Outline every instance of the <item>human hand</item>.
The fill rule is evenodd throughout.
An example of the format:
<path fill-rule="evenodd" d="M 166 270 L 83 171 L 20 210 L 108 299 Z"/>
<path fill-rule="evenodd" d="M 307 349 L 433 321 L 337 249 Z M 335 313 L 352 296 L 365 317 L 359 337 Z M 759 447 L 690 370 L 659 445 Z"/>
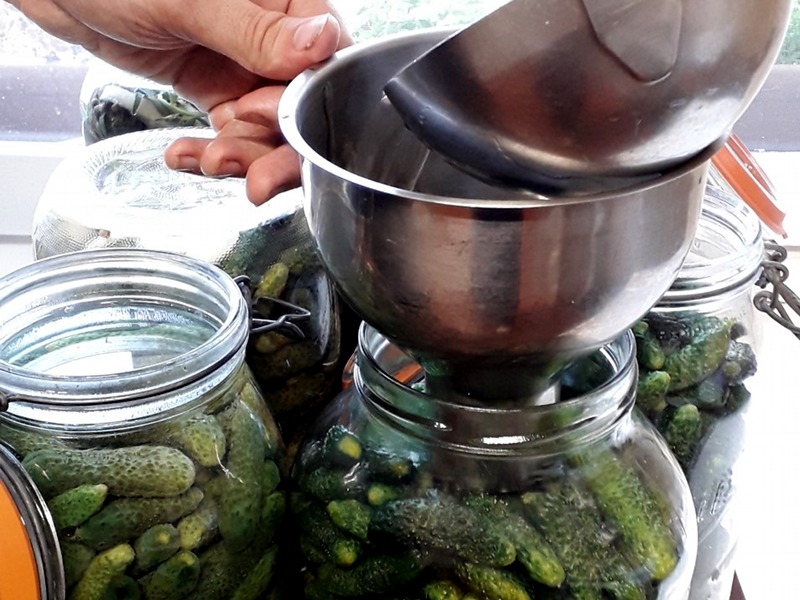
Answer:
<path fill-rule="evenodd" d="M 9 0 L 19 10 L 46 31 L 64 40 L 80 45 L 109 63 L 152 80 L 173 86 L 178 93 L 208 111 L 272 82 L 289 80 L 308 67 L 329 57 L 333 52 L 351 41 L 334 10 L 327 0 L 139 0 L 119 0 L 110 4 L 104 0 Z"/>
<path fill-rule="evenodd" d="M 209 111 L 211 124 L 218 133 L 214 139 L 185 137 L 177 140 L 168 147 L 165 153 L 165 161 L 170 168 L 195 172 L 215 177 L 246 177 L 246 190 L 248 199 L 254 204 L 259 205 L 281 192 L 296 186 L 300 183 L 300 170 L 298 158 L 294 152 L 285 142 L 280 131 L 277 114 L 278 103 L 285 87 L 282 82 L 265 82 L 264 86 L 231 100 L 220 103 Z M 348 33 L 342 28 L 337 50 L 353 42 Z M 311 67 L 314 63 L 309 62 L 305 67 Z"/>
<path fill-rule="evenodd" d="M 241 176 L 246 178 L 246 190 L 248 199 L 258 206 L 280 192 L 298 185 L 300 176 L 298 157 L 285 142 L 279 129 L 277 114 L 278 101 L 286 86 L 272 85 L 253 91 L 237 100 L 218 106 L 209 113 L 217 135 L 213 139 L 185 137 L 177 139 L 166 149 L 165 162 L 170 168 L 201 173 L 215 177 Z"/>

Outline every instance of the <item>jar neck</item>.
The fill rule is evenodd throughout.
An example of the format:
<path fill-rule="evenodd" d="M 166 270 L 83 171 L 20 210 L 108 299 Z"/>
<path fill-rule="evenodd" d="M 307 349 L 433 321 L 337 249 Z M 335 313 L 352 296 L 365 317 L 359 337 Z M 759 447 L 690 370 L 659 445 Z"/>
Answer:
<path fill-rule="evenodd" d="M 139 415 L 156 413 L 155 404 L 163 411 L 182 405 L 230 376 L 243 361 L 249 325 L 248 307 L 235 282 L 223 271 L 207 263 L 171 253 L 133 249 L 108 249 L 77 252 L 36 262 L 7 276 L 0 284 L 0 393 L 10 400 L 7 418 L 70 427 L 129 422 Z"/>
<path fill-rule="evenodd" d="M 633 335 L 627 332 L 590 356 L 577 361 L 564 372 L 554 390 L 552 404 L 514 407 L 478 404 L 467 398 L 442 400 L 421 389 L 422 370 L 414 360 L 372 327 L 362 323 L 353 377 L 356 387 L 371 412 L 394 428 L 414 437 L 469 453 L 502 456 L 557 453 L 605 438 L 629 422 L 635 398 L 636 368 Z"/>
<path fill-rule="evenodd" d="M 764 248 L 761 224 L 755 213 L 737 197 L 723 190 L 709 187 L 706 193 L 698 226 L 690 251 L 673 284 L 659 302 L 659 306 L 671 306 L 680 307 L 704 302 L 711 298 L 729 297 L 750 292 L 759 276 L 764 255 Z"/>

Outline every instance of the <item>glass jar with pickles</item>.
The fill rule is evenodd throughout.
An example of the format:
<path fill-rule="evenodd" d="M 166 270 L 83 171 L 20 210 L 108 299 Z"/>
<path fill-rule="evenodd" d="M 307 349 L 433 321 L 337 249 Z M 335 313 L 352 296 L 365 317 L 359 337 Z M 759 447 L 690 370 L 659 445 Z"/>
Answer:
<path fill-rule="evenodd" d="M 171 253 L 124 249 L 108 249 L 77 252 L 36 262 L 3 278 L 0 287 L 0 397 L 5 410 L 0 413 L 0 440 L 11 449 L 42 500 L 40 512 L 56 532 L 58 543 L 51 553 L 62 558 L 65 596 L 70 599 L 131 598 L 157 599 L 258 598 L 276 587 L 275 569 L 287 502 L 279 466 L 282 447 L 277 428 L 243 359 L 250 326 L 249 309 L 238 285 L 220 269 L 204 262 Z"/>
<path fill-rule="evenodd" d="M 751 398 L 749 383 L 757 370 L 759 323 L 753 298 L 765 251 L 759 219 L 739 198 L 719 189 L 708 187 L 696 235 L 689 254 L 672 287 L 635 327 L 638 366 L 637 407 L 659 428 L 687 476 L 698 516 L 698 556 L 690 598 L 694 600 L 728 600 L 734 575 L 737 538 L 735 500 L 739 481 L 737 465 L 744 449 Z"/>
<path fill-rule="evenodd" d="M 696 553 L 695 516 L 686 481 L 655 428 L 632 412 L 636 379 L 634 340 L 630 332 L 564 371 L 556 403 L 535 406 L 486 408 L 470 401 L 439 400 L 428 393 L 418 364 L 373 328 L 363 324 L 351 384 L 325 412 L 300 450 L 292 474 L 293 492 L 290 504 L 299 543 L 297 551 L 304 568 L 303 591 L 294 595 L 310 600 L 361 599 L 365 600 L 436 599 L 474 600 L 686 598 Z"/>
<path fill-rule="evenodd" d="M 292 327 L 252 331 L 245 357 L 280 428 L 290 455 L 319 411 L 339 391 L 340 357 L 349 355 L 354 347 L 355 329 L 346 337 L 354 342 L 342 351 L 341 304 L 316 252 L 303 209 L 303 195 L 299 188 L 290 190 L 257 207 L 247 200 L 243 178 L 213 178 L 169 169 L 162 160 L 167 145 L 183 136 L 207 138 L 215 134 L 209 128 L 166 128 L 129 133 L 98 141 L 58 164 L 47 183 L 34 213 L 32 237 L 36 259 L 89 249 L 124 247 L 174 252 L 219 265 L 231 276 L 247 282 L 254 317 L 289 321 Z"/>

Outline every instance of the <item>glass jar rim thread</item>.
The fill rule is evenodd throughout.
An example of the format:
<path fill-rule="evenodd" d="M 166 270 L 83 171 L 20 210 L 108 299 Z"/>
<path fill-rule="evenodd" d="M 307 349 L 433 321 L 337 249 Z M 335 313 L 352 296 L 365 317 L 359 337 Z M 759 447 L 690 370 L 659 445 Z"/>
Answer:
<path fill-rule="evenodd" d="M 209 263 L 163 251 L 117 248 L 81 251 L 37 261 L 5 277 L 0 294 L 0 393 L 17 402 L 63 409 L 79 405 L 98 406 L 138 402 L 170 392 L 199 381 L 243 351 L 249 328 L 248 309 L 236 283 L 225 272 Z M 115 352 L 119 361 L 110 360 Z"/>
<path fill-rule="evenodd" d="M 372 412 L 413 436 L 432 440 L 439 445 L 463 452 L 502 456 L 525 455 L 535 448 L 544 455 L 550 450 L 554 453 L 562 452 L 564 448 L 583 446 L 607 435 L 615 424 L 630 416 L 635 397 L 636 366 L 633 334 L 627 331 L 591 356 L 603 361 L 609 372 L 602 382 L 593 389 L 553 404 L 514 407 L 498 406 L 436 398 L 395 378 L 394 374 L 400 365 L 407 367 L 415 361 L 371 326 L 362 323 L 353 381 Z"/>

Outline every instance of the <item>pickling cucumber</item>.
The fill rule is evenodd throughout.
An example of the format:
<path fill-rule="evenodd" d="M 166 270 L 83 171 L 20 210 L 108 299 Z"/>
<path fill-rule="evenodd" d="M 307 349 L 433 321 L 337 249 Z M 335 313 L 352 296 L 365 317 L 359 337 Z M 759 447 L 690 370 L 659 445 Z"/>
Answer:
<path fill-rule="evenodd" d="M 25 456 L 22 463 L 43 495 L 48 499 L 77 486 L 103 484 L 107 486 L 109 494 L 116 496 L 132 496 L 151 497 L 174 496 L 184 493 L 195 482 L 195 464 L 178 449 L 164 446 L 132 446 L 130 447 L 78 450 L 74 449 L 46 449 L 33 452 Z"/>
<path fill-rule="evenodd" d="M 173 522 L 195 510 L 202 500 L 203 492 L 197 488 L 192 488 L 182 495 L 166 498 L 121 498 L 110 502 L 100 511 L 75 530 L 74 539 L 97 550 L 101 550 L 136 538 L 154 525 Z"/>

